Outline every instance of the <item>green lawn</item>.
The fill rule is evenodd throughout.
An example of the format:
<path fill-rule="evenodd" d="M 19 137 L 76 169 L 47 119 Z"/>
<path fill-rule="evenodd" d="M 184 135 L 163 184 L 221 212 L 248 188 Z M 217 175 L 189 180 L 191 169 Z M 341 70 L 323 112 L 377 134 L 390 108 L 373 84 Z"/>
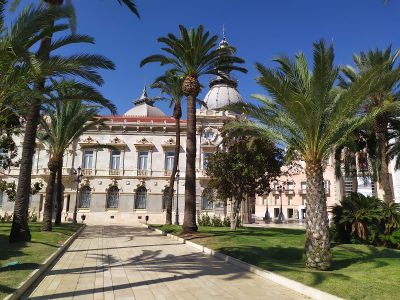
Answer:
<path fill-rule="evenodd" d="M 12 244 L 8 244 L 8 237 L 11 227 L 11 223 L 0 223 L 0 299 L 2 299 L 8 294 L 12 293 L 19 284 L 25 280 L 28 275 L 42 263 L 70 236 L 82 225 L 78 224 L 65 224 L 58 227 L 53 227 L 53 232 L 40 232 L 41 223 L 33 223 L 29 224 L 32 236 L 32 241 L 26 244 L 22 243 Z M 18 261 L 17 266 L 3 267 L 5 264 L 14 261 Z"/>
<path fill-rule="evenodd" d="M 268 270 L 272 271 L 294 280 L 344 298 L 349 299 L 400 299 L 400 251 L 378 247 L 348 244 L 334 245 L 333 250 L 333 263 L 331 271 L 313 271 L 304 267 L 304 254 L 303 250 L 304 236 L 304 230 L 271 228 L 241 228 L 234 232 L 226 228 L 200 227 L 198 236 L 193 236 L 192 241 Z M 177 226 L 156 226 L 171 233 L 179 233 L 181 229 Z"/>

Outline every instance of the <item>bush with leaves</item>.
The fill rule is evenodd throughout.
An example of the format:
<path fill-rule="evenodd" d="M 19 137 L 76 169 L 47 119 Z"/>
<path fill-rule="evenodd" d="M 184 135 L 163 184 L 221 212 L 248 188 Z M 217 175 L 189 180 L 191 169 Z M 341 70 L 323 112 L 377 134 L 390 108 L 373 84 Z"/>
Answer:
<path fill-rule="evenodd" d="M 397 235 L 396 231 L 400 230 L 400 205 L 396 203 L 386 203 L 375 197 L 370 197 L 357 193 L 353 193 L 342 200 L 341 205 L 336 205 L 332 207 L 334 225 L 331 231 L 332 237 L 335 241 L 342 242 L 363 243 L 375 245 L 383 245 L 393 247 L 398 247 L 400 246 L 396 241 Z"/>

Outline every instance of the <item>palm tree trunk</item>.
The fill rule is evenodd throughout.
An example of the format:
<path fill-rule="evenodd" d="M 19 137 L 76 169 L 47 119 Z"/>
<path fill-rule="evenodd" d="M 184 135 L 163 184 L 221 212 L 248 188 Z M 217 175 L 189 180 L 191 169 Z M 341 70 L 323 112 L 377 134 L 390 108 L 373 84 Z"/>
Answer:
<path fill-rule="evenodd" d="M 326 202 L 326 197 L 324 189 L 323 169 L 321 163 L 310 162 L 306 162 L 307 194 L 306 221 L 306 235 L 305 250 L 307 258 L 306 265 L 311 268 L 315 268 L 321 270 L 326 270 L 330 267 L 331 261 L 331 257 L 329 235 L 329 223 Z"/>
<path fill-rule="evenodd" d="M 390 177 L 387 156 L 386 154 L 387 150 L 387 141 L 386 137 L 387 129 L 387 122 L 383 115 L 375 120 L 375 130 L 378 149 L 379 161 L 380 162 L 379 167 L 379 182 L 384 192 L 383 199 L 386 203 L 394 202 L 394 197 L 390 181 Z"/>
<path fill-rule="evenodd" d="M 33 158 L 35 146 L 36 134 L 38 124 L 40 115 L 40 108 L 41 104 L 39 99 L 33 99 L 31 107 L 27 116 L 23 143 L 22 148 L 21 163 L 19 173 L 17 191 L 14 206 L 13 222 L 9 238 L 9 242 L 11 243 L 23 241 L 31 241 L 31 236 L 28 224 L 27 214 L 28 210 L 31 184 L 31 177 Z"/>
<path fill-rule="evenodd" d="M 9 241 L 11 243 L 22 241 L 31 241 L 31 236 L 28 224 L 28 211 L 31 183 L 32 161 L 35 147 L 36 135 L 40 116 L 41 100 L 39 99 L 32 99 L 32 104 L 28 113 L 26 121 L 24 138 L 22 146 L 21 164 L 19 172 L 18 184 L 16 198 L 14 205 L 14 210 L 12 227 L 10 232 Z M 51 35 L 42 39 L 40 46 L 37 53 L 37 56 L 43 59 L 48 59 L 50 54 L 50 49 L 52 37 Z M 34 89 L 38 90 L 42 90 L 46 81 L 43 79 L 36 82 Z M 53 25 L 53 20 L 49 20 L 49 25 Z M 61 3 L 56 3 L 61 5 L 63 0 L 57 0 Z"/>
<path fill-rule="evenodd" d="M 57 186 L 56 195 L 56 208 L 55 225 L 57 226 L 61 225 L 61 221 L 63 204 L 63 193 L 62 174 L 63 159 L 61 155 L 61 161 L 58 166 L 57 175 L 57 179 L 56 188 Z"/>
<path fill-rule="evenodd" d="M 180 136 L 181 132 L 180 125 L 180 119 L 176 117 L 176 140 L 174 158 L 174 162 L 172 171 L 169 184 L 170 189 L 169 190 L 167 206 L 166 211 L 166 224 L 172 224 L 172 209 L 174 190 L 174 184 L 175 178 L 179 163 L 180 147 Z"/>
<path fill-rule="evenodd" d="M 52 231 L 52 224 L 53 208 L 54 190 L 56 178 L 56 174 L 58 170 L 59 163 L 58 159 L 54 157 L 49 160 L 48 165 L 50 172 L 47 189 L 46 190 L 46 195 L 43 216 L 43 220 L 41 230 L 44 231 Z"/>
<path fill-rule="evenodd" d="M 197 98 L 190 94 L 187 98 L 187 134 L 186 157 L 185 189 L 185 206 L 184 213 L 183 232 L 186 233 L 196 232 L 198 228 L 196 224 L 196 176 L 195 171 L 196 149 L 196 109 L 195 102 Z"/>

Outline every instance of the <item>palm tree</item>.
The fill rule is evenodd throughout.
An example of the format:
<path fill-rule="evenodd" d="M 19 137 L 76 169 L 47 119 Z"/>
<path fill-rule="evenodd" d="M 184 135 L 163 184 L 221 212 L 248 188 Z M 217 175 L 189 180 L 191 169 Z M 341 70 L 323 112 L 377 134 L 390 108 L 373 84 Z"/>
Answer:
<path fill-rule="evenodd" d="M 60 178 L 62 174 L 62 164 L 64 152 L 72 142 L 82 135 L 85 131 L 102 122 L 103 120 L 96 117 L 98 113 L 98 107 L 86 105 L 81 101 L 66 101 L 60 99 L 54 103 L 54 109 L 52 106 L 43 117 L 41 121 L 43 132 L 39 136 L 40 140 L 47 145 L 50 153 L 50 158 L 48 163 L 49 173 L 48 187 L 46 192 L 46 196 L 43 216 L 42 231 L 51 231 L 52 227 L 52 217 L 54 188 L 56 179 L 56 172 Z M 61 203 L 57 203 L 57 208 L 61 208 Z M 58 182 L 58 186 L 62 186 L 62 182 Z"/>
<path fill-rule="evenodd" d="M 232 55 L 235 49 L 229 46 L 216 48 L 217 36 L 210 36 L 210 32 L 204 32 L 204 28 L 200 25 L 197 30 L 191 29 L 188 31 L 184 26 L 180 25 L 180 36 L 178 37 L 171 33 L 164 37 L 158 38 L 158 41 L 166 46 L 162 49 L 166 54 L 153 55 L 146 58 L 141 62 L 140 66 L 155 62 L 161 65 L 168 65 L 172 67 L 171 71 L 184 78 L 182 85 L 183 94 L 187 97 L 187 135 L 186 158 L 185 187 L 185 209 L 183 227 L 183 232 L 193 232 L 197 231 L 196 218 L 196 176 L 195 171 L 196 149 L 196 100 L 201 88 L 199 78 L 206 74 L 220 75 L 228 72 L 232 70 L 237 70 L 243 72 L 247 72 L 247 70 L 237 65 L 244 62 L 242 59 Z"/>
<path fill-rule="evenodd" d="M 35 43 L 30 46 L 35 46 L 40 40 L 40 46 L 35 55 L 29 56 L 35 60 L 34 66 L 37 70 L 38 62 L 44 67 L 51 70 L 51 72 L 38 74 L 33 83 L 33 92 L 38 96 L 32 98 L 27 102 L 29 109 L 26 115 L 26 121 L 24 138 L 22 146 L 21 162 L 18 182 L 17 193 L 14 208 L 14 213 L 13 222 L 9 238 L 9 242 L 27 241 L 31 238 L 27 220 L 29 193 L 31 182 L 32 160 L 34 149 L 38 124 L 40 117 L 40 110 L 44 100 L 46 91 L 48 89 L 49 79 L 54 83 L 56 80 L 65 76 L 77 76 L 89 82 L 99 85 L 103 83 L 102 77 L 97 73 L 96 69 L 114 69 L 114 65 L 110 60 L 98 55 L 83 54 L 67 56 L 51 55 L 51 52 L 64 46 L 73 43 L 93 43 L 93 39 L 84 35 L 67 35 L 55 40 L 52 38 L 54 32 L 65 30 L 66 26 L 53 26 L 55 20 L 49 12 L 47 20 L 42 21 L 45 27 L 37 33 Z M 71 17 L 71 7 L 60 7 L 38 8 L 35 10 L 31 9 L 29 17 L 36 18 L 36 12 L 45 11 L 58 13 L 59 17 Z M 90 87 L 83 83 L 76 86 L 90 89 Z"/>
<path fill-rule="evenodd" d="M 379 79 L 373 71 L 346 91 L 334 87 L 339 75 L 339 68 L 334 65 L 334 54 L 333 45 L 326 46 L 325 42 L 321 40 L 313 45 L 313 69 L 309 70 L 309 65 L 303 53 L 297 54 L 294 60 L 284 56 L 273 60 L 278 64 L 278 68 L 268 68 L 257 62 L 256 67 L 260 74 L 257 80 L 258 84 L 265 88 L 271 96 L 254 95 L 261 105 L 246 103 L 232 105 L 225 108 L 240 113 L 244 113 L 258 122 L 231 122 L 227 129 L 235 129 L 247 134 L 270 138 L 285 147 L 295 150 L 305 162 L 305 170 L 307 181 L 306 239 L 305 246 L 307 257 L 306 266 L 322 270 L 330 268 L 331 260 L 328 219 L 326 201 L 326 196 L 324 190 L 323 165 L 324 160 L 329 157 L 336 146 L 342 144 L 350 133 L 366 120 L 357 115 L 358 109 L 366 94 L 379 83 Z"/>
<path fill-rule="evenodd" d="M 160 89 L 161 92 L 169 96 L 169 107 L 173 106 L 173 116 L 175 120 L 176 126 L 175 131 L 176 135 L 175 148 L 174 158 L 174 162 L 172 170 L 170 177 L 169 187 L 168 198 L 166 206 L 166 224 L 172 224 L 172 210 L 173 196 L 174 192 L 173 190 L 175 178 L 179 163 L 180 145 L 181 128 L 180 127 L 180 120 L 182 116 L 181 100 L 183 96 L 182 86 L 183 82 L 183 77 L 177 75 L 171 72 L 167 72 L 162 76 L 158 77 L 152 85 L 151 87 Z"/>
<path fill-rule="evenodd" d="M 363 76 L 372 70 L 379 68 L 382 69 L 382 74 L 385 78 L 382 82 L 381 86 L 367 97 L 360 111 L 364 114 L 368 114 L 376 108 L 380 108 L 389 102 L 393 103 L 400 77 L 400 66 L 395 67 L 395 64 L 400 54 L 400 48 L 392 53 L 391 46 L 383 51 L 377 49 L 366 52 L 362 51 L 359 55 L 353 55 L 353 59 L 356 69 L 349 66 L 344 67 L 343 70 L 345 77 L 341 79 L 341 86 L 346 88 L 358 80 L 363 80 Z M 368 154 L 373 163 L 376 176 L 384 192 L 383 198 L 385 202 L 394 202 L 394 197 L 390 180 L 387 151 L 388 151 L 388 128 L 390 121 L 390 112 L 384 111 L 383 113 L 376 116 L 369 129 L 373 134 L 374 142 L 370 144 L 374 147 L 367 147 Z"/>

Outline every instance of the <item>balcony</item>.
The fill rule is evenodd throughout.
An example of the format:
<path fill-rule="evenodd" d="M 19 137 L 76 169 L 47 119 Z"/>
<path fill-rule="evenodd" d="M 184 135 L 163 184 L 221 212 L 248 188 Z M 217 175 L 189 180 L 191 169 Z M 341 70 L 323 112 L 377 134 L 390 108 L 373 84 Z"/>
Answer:
<path fill-rule="evenodd" d="M 171 176 L 172 172 L 172 170 L 164 170 L 164 176 Z"/>
<path fill-rule="evenodd" d="M 82 175 L 85 176 L 92 176 L 94 173 L 92 169 L 82 169 Z"/>
<path fill-rule="evenodd" d="M 301 188 L 303 189 L 299 189 L 298 192 L 300 195 L 305 195 L 307 193 L 306 188 Z"/>
<path fill-rule="evenodd" d="M 137 170 L 137 176 L 145 177 L 149 175 L 149 170 Z"/>
<path fill-rule="evenodd" d="M 287 189 L 285 190 L 285 194 L 290 195 L 294 195 L 294 190 L 292 187 L 291 189 Z"/>
<path fill-rule="evenodd" d="M 109 175 L 112 176 L 119 176 L 121 172 L 120 171 L 119 169 L 110 169 L 109 171 Z"/>

